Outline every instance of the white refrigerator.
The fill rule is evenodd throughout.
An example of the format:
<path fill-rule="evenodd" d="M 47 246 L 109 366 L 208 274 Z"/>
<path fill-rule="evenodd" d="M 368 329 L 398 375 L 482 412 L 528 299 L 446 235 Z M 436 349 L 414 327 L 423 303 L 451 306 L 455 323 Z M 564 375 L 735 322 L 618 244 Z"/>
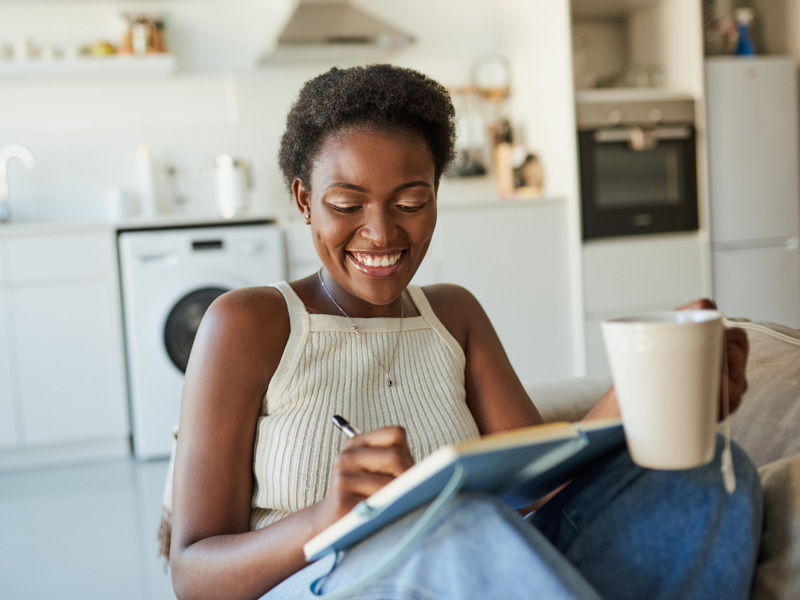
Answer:
<path fill-rule="evenodd" d="M 772 321 L 800 329 L 800 133 L 798 129 L 798 69 L 793 59 L 785 57 L 725 58 L 710 58 L 706 62 L 706 87 L 710 199 L 710 216 L 713 268 L 714 295 L 720 310 L 727 316 Z"/>

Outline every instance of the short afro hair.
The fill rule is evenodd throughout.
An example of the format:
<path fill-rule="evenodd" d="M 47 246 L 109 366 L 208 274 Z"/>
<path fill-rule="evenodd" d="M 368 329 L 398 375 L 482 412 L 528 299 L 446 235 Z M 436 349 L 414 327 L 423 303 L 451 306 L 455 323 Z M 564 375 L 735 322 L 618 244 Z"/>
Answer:
<path fill-rule="evenodd" d="M 455 112 L 449 93 L 442 85 L 417 71 L 386 64 L 375 64 L 364 67 L 334 68 L 306 82 L 287 117 L 285 131 L 281 139 L 279 154 L 279 165 L 289 190 L 295 178 L 299 178 L 310 189 L 311 168 L 317 153 L 328 136 L 355 127 L 367 127 L 379 130 L 404 129 L 422 135 L 434 158 L 436 183 L 455 155 Z"/>

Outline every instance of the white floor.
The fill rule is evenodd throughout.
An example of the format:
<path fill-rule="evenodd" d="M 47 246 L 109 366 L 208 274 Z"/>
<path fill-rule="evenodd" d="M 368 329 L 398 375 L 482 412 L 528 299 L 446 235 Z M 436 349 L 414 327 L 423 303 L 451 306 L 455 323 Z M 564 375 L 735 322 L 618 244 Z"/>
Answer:
<path fill-rule="evenodd" d="M 0 597 L 4 600 L 151 600 L 174 599 L 169 574 L 164 574 L 161 561 L 156 557 L 158 547 L 155 537 L 160 517 L 161 496 L 167 467 L 167 461 L 141 463 L 127 460 L 115 462 L 0 475 Z"/>

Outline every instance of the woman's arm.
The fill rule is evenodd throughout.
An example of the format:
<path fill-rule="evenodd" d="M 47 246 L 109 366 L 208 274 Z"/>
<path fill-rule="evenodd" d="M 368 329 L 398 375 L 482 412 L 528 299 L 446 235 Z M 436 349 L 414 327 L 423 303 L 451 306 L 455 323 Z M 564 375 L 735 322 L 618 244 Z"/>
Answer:
<path fill-rule="evenodd" d="M 253 475 L 253 449 L 261 402 L 288 340 L 289 322 L 285 301 L 276 289 L 252 288 L 225 294 L 212 304 L 200 326 L 187 370 L 180 417 L 181 428 L 175 461 L 171 563 L 174 590 L 179 599 L 257 598 L 306 565 L 302 550 L 303 544 L 413 463 L 402 428 L 388 428 L 358 436 L 349 442 L 335 464 L 327 499 L 257 531 L 249 531 Z"/>
<path fill-rule="evenodd" d="M 464 350 L 466 357 L 466 389 L 468 406 L 479 427 L 481 434 L 485 434 L 541 424 L 542 419 L 515 372 L 488 317 L 478 301 L 470 292 L 456 285 L 441 284 L 426 287 L 424 291 L 435 313 Z"/>
<path fill-rule="evenodd" d="M 278 363 L 289 334 L 288 312 L 278 290 L 248 289 L 226 294 L 213 303 L 204 317 L 194 343 L 185 379 L 180 418 L 181 429 L 175 459 L 171 561 L 173 584 L 178 598 L 253 597 L 304 565 L 299 547 L 312 531 L 310 514 L 299 514 L 261 531 L 249 533 L 250 506 L 252 491 L 252 461 L 256 424 L 268 382 Z"/>

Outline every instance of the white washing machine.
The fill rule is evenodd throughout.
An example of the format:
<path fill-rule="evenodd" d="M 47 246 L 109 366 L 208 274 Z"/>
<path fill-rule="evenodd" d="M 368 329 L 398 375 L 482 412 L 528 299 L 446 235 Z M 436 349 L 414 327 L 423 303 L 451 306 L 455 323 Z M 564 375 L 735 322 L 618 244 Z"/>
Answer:
<path fill-rule="evenodd" d="M 213 300 L 224 292 L 241 287 L 266 285 L 285 279 L 285 256 L 281 229 L 271 222 L 121 232 L 118 239 L 119 247 L 134 455 L 142 460 L 169 456 L 171 449 L 171 430 L 178 422 L 184 374 L 193 341 L 203 315 Z"/>

